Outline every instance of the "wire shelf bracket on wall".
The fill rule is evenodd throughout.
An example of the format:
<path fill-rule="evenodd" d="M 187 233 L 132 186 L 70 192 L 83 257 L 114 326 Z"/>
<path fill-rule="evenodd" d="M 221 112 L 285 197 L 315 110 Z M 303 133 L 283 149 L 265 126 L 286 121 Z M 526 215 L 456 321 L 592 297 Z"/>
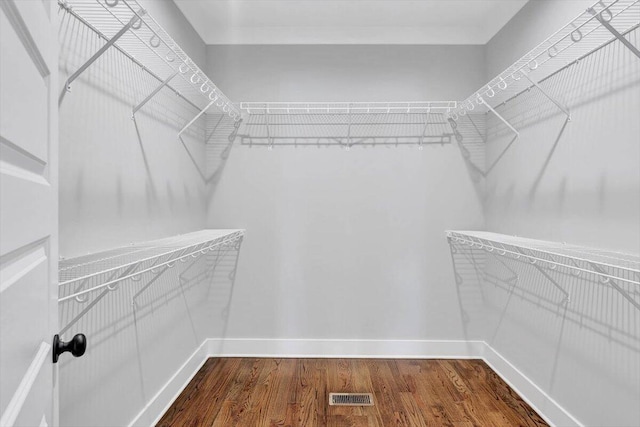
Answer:
<path fill-rule="evenodd" d="M 71 84 L 92 64 L 121 37 L 130 29 L 134 27 L 134 25 L 141 25 L 140 17 L 144 15 L 147 12 L 141 8 L 129 21 L 126 25 L 125 25 L 112 37 L 108 40 L 104 46 L 100 48 L 97 52 L 82 65 L 65 81 L 63 89 L 59 97 L 58 105 L 61 105 L 65 95 L 71 91 Z"/>
<path fill-rule="evenodd" d="M 141 108 L 148 102 L 163 88 L 168 85 L 171 80 L 179 73 L 175 72 L 168 77 L 158 86 L 143 100 L 132 109 L 132 114 L 131 118 L 135 121 L 135 115 L 137 111 Z"/>
<path fill-rule="evenodd" d="M 232 246 L 238 247 L 244 236 L 244 229 L 230 230 L 205 230 L 153 241 L 139 243 L 125 247 L 70 259 L 64 259 L 59 261 L 59 303 L 74 302 L 87 305 L 60 331 L 60 336 L 64 333 L 102 299 L 110 292 L 117 291 L 123 281 L 131 280 L 138 283 L 146 274 L 151 276 L 142 289 L 147 288 L 169 269 L 175 266 L 177 262 L 185 262 L 191 259 L 195 260 L 213 250 L 219 250 Z M 142 291 L 138 291 L 131 302 L 135 307 L 135 299 Z"/>
<path fill-rule="evenodd" d="M 459 244 L 482 250 L 497 256 L 521 260 L 531 264 L 557 287 L 563 294 L 565 304 L 570 301 L 568 292 L 553 279 L 551 273 L 567 273 L 577 276 L 583 275 L 597 278 L 600 283 L 611 286 L 636 308 L 640 310 L 640 304 L 620 283 L 640 288 L 640 256 L 561 243 L 531 239 L 488 232 L 476 231 L 457 231 L 449 230 L 445 232 L 450 245 Z"/>
<path fill-rule="evenodd" d="M 607 10 L 605 14 L 605 10 L 598 12 L 595 8 L 591 7 L 586 10 L 593 15 L 601 24 L 604 27 L 610 32 L 626 47 L 636 56 L 640 59 L 640 51 L 609 23 L 614 16 Z M 605 18 L 606 15 L 609 18 Z"/>
<path fill-rule="evenodd" d="M 600 0 L 594 4 L 531 50 L 481 88 L 459 103 L 457 108 L 450 113 L 450 117 L 456 120 L 470 112 L 479 113 L 492 112 L 513 132 L 517 135 L 517 131 L 496 109 L 503 106 L 521 94 L 534 88 L 538 90 L 571 120 L 570 110 L 563 102 L 541 87 L 541 83 L 611 43 L 618 40 L 640 59 L 640 51 L 624 35 L 640 27 L 640 0 Z"/>
<path fill-rule="evenodd" d="M 158 87 L 132 109 L 132 117 L 164 87 L 167 87 L 201 111 L 206 106 L 215 106 L 234 120 L 241 121 L 241 112 L 206 75 L 173 39 L 136 0 L 58 0 L 59 7 L 88 26 L 107 42 L 103 46 L 68 78 L 59 99 L 60 104 L 74 81 L 92 64 L 112 46 L 122 52 L 161 82 Z"/>

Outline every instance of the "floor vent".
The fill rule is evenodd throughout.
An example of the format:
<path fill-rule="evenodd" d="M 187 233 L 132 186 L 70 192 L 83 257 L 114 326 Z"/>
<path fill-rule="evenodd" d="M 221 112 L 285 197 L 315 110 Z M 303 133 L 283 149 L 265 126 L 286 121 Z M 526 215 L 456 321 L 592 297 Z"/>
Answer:
<path fill-rule="evenodd" d="M 372 393 L 329 393 L 329 404 L 332 406 L 374 406 Z"/>

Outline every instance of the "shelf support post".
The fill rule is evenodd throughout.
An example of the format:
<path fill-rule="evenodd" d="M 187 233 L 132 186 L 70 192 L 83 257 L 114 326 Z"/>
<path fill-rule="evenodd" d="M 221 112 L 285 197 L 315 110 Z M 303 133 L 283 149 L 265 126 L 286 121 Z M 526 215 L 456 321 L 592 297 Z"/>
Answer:
<path fill-rule="evenodd" d="M 182 137 L 181 136 L 186 130 L 188 128 L 201 116 L 213 105 L 215 101 L 211 101 L 190 121 L 180 130 L 178 134 L 178 138 Z"/>
<path fill-rule="evenodd" d="M 534 86 L 548 99 L 558 107 L 567 117 L 570 122 L 571 120 L 571 116 L 569 110 L 563 105 L 554 98 L 547 93 L 539 84 L 530 78 L 526 73 L 522 72 L 525 78 Z"/>
<path fill-rule="evenodd" d="M 504 118 L 492 107 L 481 97 L 479 97 L 479 100 L 501 121 L 518 137 L 520 136 L 518 131 Z"/>
<path fill-rule="evenodd" d="M 125 33 L 136 24 L 146 12 L 143 8 L 137 13 L 135 14 L 125 26 L 121 29 L 103 46 L 88 60 L 65 81 L 64 87 L 59 97 L 59 104 L 60 106 L 67 92 L 71 91 L 71 84 L 94 62 Z"/>
<path fill-rule="evenodd" d="M 135 113 L 141 108 L 149 101 L 164 87 L 169 84 L 169 82 L 179 73 L 176 71 L 167 78 L 142 101 L 132 109 L 132 119 L 135 119 Z"/>
<path fill-rule="evenodd" d="M 597 12 L 592 7 L 587 10 L 610 32 L 622 43 L 635 55 L 640 59 L 640 50 L 639 50 L 610 24 L 609 21 L 612 19 L 606 20 L 602 17 L 602 12 Z"/>

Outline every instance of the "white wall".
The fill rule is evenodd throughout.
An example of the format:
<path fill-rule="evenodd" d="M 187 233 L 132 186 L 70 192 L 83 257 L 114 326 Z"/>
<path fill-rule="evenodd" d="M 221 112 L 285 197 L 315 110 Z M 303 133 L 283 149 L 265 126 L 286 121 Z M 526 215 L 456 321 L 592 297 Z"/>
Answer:
<path fill-rule="evenodd" d="M 132 106 L 147 96 L 160 83 L 112 47 L 73 84 L 60 108 L 60 255 L 69 257 L 201 229 L 205 226 L 207 185 L 201 173 L 205 170 L 204 119 L 200 120 L 185 137 L 185 147 L 177 140 L 177 133 L 198 111 L 165 88 L 136 115 L 136 122 L 130 119 Z M 108 293 L 63 335 L 66 340 L 80 331 L 88 337 L 88 352 L 80 359 L 62 357 L 60 364 L 60 424 L 71 426 L 127 425 L 206 338 L 221 335 L 224 330 L 224 311 L 230 290 L 230 261 L 213 279 L 200 275 L 212 262 L 211 256 L 190 266 L 186 263 L 169 270 L 143 292 L 144 287 L 153 276 L 147 275 L 139 282 L 125 281 L 116 291 Z M 95 34 L 66 14 L 61 14 L 60 84 L 103 44 Z M 204 66 L 205 46 L 171 1 L 145 1 L 150 12 L 197 62 Z M 88 305 L 71 300 L 60 305 L 60 324 L 62 329 Z M 140 291 L 136 306 L 132 305 L 134 295 Z M 141 420 L 149 424 L 154 420 Z"/>
<path fill-rule="evenodd" d="M 514 143 L 487 178 L 486 223 L 489 231 L 578 244 L 633 253 L 640 253 L 640 81 L 640 61 L 617 41 L 540 85 L 567 104 L 573 119 L 565 125 L 565 116 L 537 91 L 525 94 L 499 110 L 521 133 L 521 137 Z M 554 275 L 558 283 L 571 294 L 571 302 L 566 308 L 558 304 L 563 295 L 533 267 L 510 261 L 504 266 L 491 260 L 487 266 L 496 276 L 506 278 L 517 272 L 521 278 L 516 287 L 498 279 L 497 286 L 484 286 L 489 317 L 486 341 L 585 425 L 602 426 L 640 426 L 640 312 L 612 288 L 585 277 Z M 523 54 L 528 46 L 533 46 L 588 6 L 590 2 L 531 1 L 487 46 L 487 67 L 491 77 Z M 494 136 L 487 143 L 487 163 L 491 162 L 503 152 L 508 140 Z M 637 31 L 630 36 L 633 43 L 640 47 L 640 35 Z M 489 129 L 497 123 L 490 119 Z"/>
<path fill-rule="evenodd" d="M 66 258 L 124 245 L 137 241 L 173 235 L 203 228 L 205 221 L 206 184 L 197 169 L 204 169 L 204 118 L 194 125 L 194 131 L 186 136 L 186 149 L 177 138 L 177 131 L 199 112 L 168 90 L 164 90 L 138 112 L 136 122 L 130 120 L 132 107 L 146 97 L 160 83 L 115 49 L 109 49 L 73 83 L 71 92 L 66 95 L 60 109 L 60 255 Z M 61 23 L 60 84 L 103 44 L 92 31 L 65 14 Z M 151 14 L 173 34 L 176 39 L 195 60 L 203 61 L 206 51 L 203 43 L 172 2 L 151 0 L 145 4 Z M 168 66 L 161 78 L 170 74 Z M 193 159 L 200 163 L 197 168 Z"/>
<path fill-rule="evenodd" d="M 349 152 L 335 146 L 320 149 L 276 146 L 273 152 L 264 147 L 250 147 L 236 142 L 213 191 L 208 213 L 208 227 L 239 227 L 247 229 L 232 304 L 227 337 L 278 338 L 429 339 L 465 339 L 465 333 L 452 274 L 451 259 L 443 231 L 448 228 L 483 228 L 481 202 L 456 145 L 428 146 L 422 152 L 415 148 L 355 147 Z M 208 46 L 208 71 L 234 100 L 273 101 L 382 101 L 433 100 L 459 98 L 483 83 L 483 47 L 446 46 Z M 243 126 L 239 133 L 250 132 Z"/>

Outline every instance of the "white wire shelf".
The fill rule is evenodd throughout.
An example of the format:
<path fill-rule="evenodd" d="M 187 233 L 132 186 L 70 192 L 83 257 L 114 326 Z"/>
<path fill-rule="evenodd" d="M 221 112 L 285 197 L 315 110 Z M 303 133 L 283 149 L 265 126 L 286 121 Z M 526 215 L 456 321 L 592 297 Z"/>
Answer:
<path fill-rule="evenodd" d="M 454 120 L 470 112 L 486 112 L 506 102 L 562 70 L 594 52 L 611 42 L 619 40 L 640 57 L 638 50 L 623 37 L 640 26 L 640 0 L 603 0 L 595 3 L 522 57 L 458 105 L 451 115 Z M 569 116 L 561 100 L 550 99 Z"/>
<path fill-rule="evenodd" d="M 287 146 L 302 147 L 306 146 L 325 147 L 334 145 L 349 149 L 355 146 L 399 146 L 416 145 L 421 150 L 425 145 L 450 144 L 453 135 L 447 115 L 458 105 L 455 101 L 440 101 L 438 102 L 334 102 L 330 103 L 314 102 L 244 102 L 240 104 L 245 116 L 244 134 L 240 135 L 242 144 L 252 146 Z"/>
<path fill-rule="evenodd" d="M 445 232 L 450 244 L 457 244 L 464 245 L 491 253 L 498 256 L 508 257 L 530 263 L 540 269 L 588 277 L 612 286 L 636 307 L 640 309 L 640 303 L 630 296 L 624 287 L 633 286 L 640 287 L 640 256 L 635 254 L 629 254 L 556 242 L 538 240 L 481 231 L 455 231 L 449 230 Z"/>
<path fill-rule="evenodd" d="M 88 299 L 87 295 L 102 289 L 116 290 L 121 282 L 127 280 L 139 281 L 146 274 L 158 274 L 165 269 L 173 267 L 176 262 L 185 262 L 191 258 L 195 259 L 213 250 L 221 249 L 231 245 L 239 245 L 244 235 L 244 230 L 236 229 L 229 230 L 203 230 L 178 236 L 135 244 L 129 246 L 71 259 L 64 259 L 59 261 L 59 302 L 74 300 L 84 304 Z"/>
<path fill-rule="evenodd" d="M 375 114 L 418 114 L 441 113 L 449 113 L 457 107 L 457 101 L 437 101 L 433 102 L 332 102 L 328 103 L 318 102 L 241 102 L 239 107 L 249 115 L 311 115 L 315 114 L 322 115 Z"/>
<path fill-rule="evenodd" d="M 241 118 L 241 112 L 207 76 L 148 12 L 135 0 L 59 0 L 58 2 L 62 9 L 71 14 L 93 30 L 108 43 L 104 46 L 114 46 L 130 57 L 163 82 L 159 88 L 167 86 L 190 101 L 203 111 L 214 106 L 238 122 Z M 65 92 L 62 92 L 60 102 Z M 90 60 L 86 66 L 90 65 Z"/>

